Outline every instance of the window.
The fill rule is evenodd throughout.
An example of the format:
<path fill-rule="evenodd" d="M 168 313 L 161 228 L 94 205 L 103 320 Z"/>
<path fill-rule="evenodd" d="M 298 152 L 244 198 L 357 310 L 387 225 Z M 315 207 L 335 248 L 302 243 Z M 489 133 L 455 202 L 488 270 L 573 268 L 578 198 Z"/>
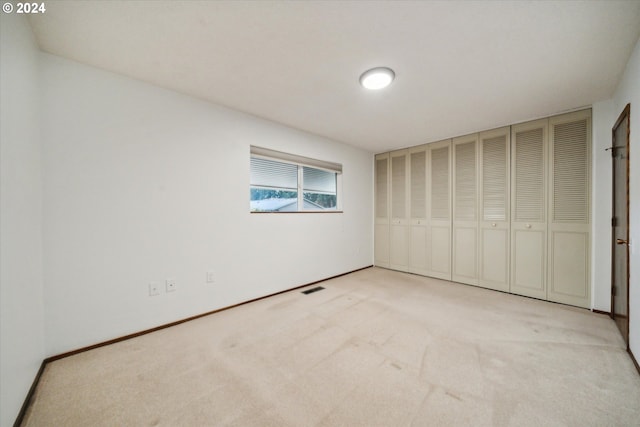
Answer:
<path fill-rule="evenodd" d="M 338 189 L 341 183 L 342 165 L 308 158 L 252 146 L 250 164 L 250 212 L 318 212 L 331 211 L 335 212 L 340 210 L 340 202 Z"/>

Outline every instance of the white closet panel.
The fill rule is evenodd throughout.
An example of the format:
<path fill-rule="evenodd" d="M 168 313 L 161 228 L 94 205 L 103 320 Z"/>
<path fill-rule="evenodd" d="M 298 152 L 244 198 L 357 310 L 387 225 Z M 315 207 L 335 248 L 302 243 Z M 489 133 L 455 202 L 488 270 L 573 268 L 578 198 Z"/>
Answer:
<path fill-rule="evenodd" d="M 478 284 L 484 287 L 504 291 L 509 291 L 510 230 L 510 127 L 480 133 L 479 139 L 480 161 L 480 212 L 479 279 Z"/>
<path fill-rule="evenodd" d="M 591 203 L 591 110 L 584 110 L 375 156 L 375 265 L 583 307 L 590 307 Z"/>
<path fill-rule="evenodd" d="M 428 183 L 427 210 L 428 216 L 427 235 L 428 239 L 427 252 L 427 260 L 428 276 L 451 280 L 451 240 L 452 236 L 451 229 L 452 224 L 451 205 L 451 193 L 452 189 L 451 180 L 451 140 L 446 140 L 428 144 L 428 163 L 429 167 L 427 175 Z"/>
<path fill-rule="evenodd" d="M 421 146 L 411 149 L 409 154 L 410 166 L 410 235 L 409 268 L 410 272 L 424 275 L 428 275 L 427 256 L 428 229 L 427 224 L 427 173 L 428 151 L 426 146 Z"/>
<path fill-rule="evenodd" d="M 454 168 L 453 179 L 453 263 L 452 280 L 463 283 L 472 284 L 478 284 L 478 166 L 478 134 L 453 139 L 453 160 Z"/>
<path fill-rule="evenodd" d="M 590 307 L 590 191 L 591 109 L 549 118 L 550 134 L 549 224 L 548 269 L 548 300 L 584 307 Z"/>
<path fill-rule="evenodd" d="M 390 244 L 389 237 L 389 183 L 390 179 L 389 170 L 389 153 L 381 154 L 375 156 L 375 204 L 374 265 L 389 268 L 389 248 Z"/>
<path fill-rule="evenodd" d="M 510 291 L 517 294 L 544 299 L 546 299 L 546 214 L 547 138 L 548 120 L 544 119 L 518 125 L 512 126 L 512 152 L 511 199 L 512 203 L 511 242 L 511 272 Z"/>
<path fill-rule="evenodd" d="M 391 210 L 390 233 L 390 244 L 389 265 L 391 269 L 403 271 L 408 271 L 409 265 L 409 184 L 409 154 L 407 150 L 402 150 L 390 153 L 391 179 Z"/>

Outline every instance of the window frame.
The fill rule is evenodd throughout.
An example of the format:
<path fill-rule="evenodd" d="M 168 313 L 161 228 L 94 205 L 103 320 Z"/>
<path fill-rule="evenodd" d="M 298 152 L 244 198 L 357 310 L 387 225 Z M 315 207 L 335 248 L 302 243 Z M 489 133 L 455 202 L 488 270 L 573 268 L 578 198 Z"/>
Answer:
<path fill-rule="evenodd" d="M 293 211 L 260 211 L 251 209 L 251 190 L 260 186 L 253 185 L 249 178 L 250 202 L 249 212 L 253 214 L 273 213 L 277 214 L 288 213 L 343 213 L 342 204 L 342 164 L 315 159 L 269 149 L 252 145 L 250 148 L 250 160 L 253 158 L 263 159 L 276 162 L 291 164 L 297 166 L 297 209 Z M 318 209 L 304 209 L 304 167 L 325 171 L 335 174 L 336 184 L 335 197 L 336 195 L 336 204 L 335 208 Z M 250 162 L 249 173 L 251 178 L 251 160 Z"/>

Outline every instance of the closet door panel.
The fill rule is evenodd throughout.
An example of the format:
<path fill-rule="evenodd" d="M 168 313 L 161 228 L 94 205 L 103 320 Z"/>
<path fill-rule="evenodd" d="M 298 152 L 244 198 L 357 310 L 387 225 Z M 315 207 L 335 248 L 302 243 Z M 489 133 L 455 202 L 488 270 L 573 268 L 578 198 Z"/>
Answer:
<path fill-rule="evenodd" d="M 513 251 L 512 255 L 513 261 L 513 271 L 511 287 L 513 293 L 544 299 L 546 295 L 545 280 L 545 253 L 546 235 L 545 230 L 517 229 L 513 230 Z"/>
<path fill-rule="evenodd" d="M 547 165 L 548 119 L 512 126 L 512 134 L 511 215 L 511 275 L 510 292 L 518 294 L 543 299 L 547 297 L 546 274 L 547 219 L 546 214 L 547 195 L 546 191 L 547 175 Z"/>
<path fill-rule="evenodd" d="M 481 274 L 479 284 L 484 287 L 500 290 L 508 290 L 509 282 L 509 266 L 508 262 L 509 258 L 509 242 L 510 238 L 508 229 L 503 229 L 483 228 L 480 230 L 481 236 L 481 244 L 480 251 L 481 261 L 480 270 Z"/>
<path fill-rule="evenodd" d="M 375 264 L 376 266 L 388 268 L 389 266 L 389 248 L 390 244 L 389 239 L 389 224 L 375 224 Z"/>
<path fill-rule="evenodd" d="M 478 284 L 477 254 L 478 250 L 478 157 L 477 148 L 478 134 L 457 138 L 453 140 L 453 220 L 453 265 L 452 280 L 473 285 Z"/>
<path fill-rule="evenodd" d="M 390 236 L 390 268 L 401 271 L 408 271 L 408 258 L 409 254 L 408 250 L 409 238 L 409 230 L 407 226 L 399 223 L 392 222 Z"/>
<path fill-rule="evenodd" d="M 425 224 L 420 224 L 421 221 L 417 221 L 416 223 L 411 225 L 409 263 L 409 271 L 416 274 L 427 275 L 427 246 L 428 242 L 427 237 L 427 228 Z"/>
<path fill-rule="evenodd" d="M 589 308 L 591 303 L 590 298 L 590 225 L 591 115 L 591 109 L 550 118 L 549 181 L 549 201 L 548 300 Z"/>
<path fill-rule="evenodd" d="M 389 265 L 391 269 L 403 271 L 408 271 L 409 261 L 409 222 L 408 218 L 409 212 L 409 196 L 408 191 L 409 187 L 408 176 L 409 171 L 408 154 L 406 150 L 399 151 L 390 153 L 391 179 L 391 210 L 390 233 L 390 252 Z"/>
<path fill-rule="evenodd" d="M 509 291 L 510 246 L 510 128 L 506 127 L 490 131 L 484 132 L 479 135 L 480 197 L 480 215 L 479 228 L 480 232 L 479 255 L 479 275 L 478 284 L 483 287 L 504 291 Z"/>
<path fill-rule="evenodd" d="M 426 146 L 420 146 L 410 150 L 409 158 L 410 166 L 410 239 L 409 262 L 409 272 L 424 275 L 428 275 L 427 256 L 428 233 L 427 222 L 427 189 L 428 181 L 427 177 L 428 151 Z"/>
<path fill-rule="evenodd" d="M 463 283 L 476 284 L 477 272 L 477 227 L 464 227 L 458 226 L 454 228 L 454 265 L 455 267 L 453 280 L 458 281 Z"/>
<path fill-rule="evenodd" d="M 380 154 L 375 156 L 375 207 L 374 252 L 374 265 L 387 268 L 389 267 L 390 230 L 389 209 L 389 154 Z"/>
<path fill-rule="evenodd" d="M 451 280 L 451 230 L 450 226 L 431 226 L 431 235 L 429 251 L 431 255 L 430 276 L 444 279 Z"/>
<path fill-rule="evenodd" d="M 428 275 L 437 278 L 451 280 L 451 244 L 452 236 L 451 193 L 452 189 L 451 182 L 451 139 L 434 143 L 428 145 L 428 152 L 429 166 L 427 176 L 428 181 L 427 192 L 427 212 L 428 216 L 427 231 L 428 242 L 427 249 L 427 261 Z"/>
<path fill-rule="evenodd" d="M 589 279 L 589 233 L 583 232 L 573 232 L 551 231 L 549 238 L 550 242 L 549 253 L 549 269 L 550 273 L 549 282 L 550 286 L 549 293 L 549 300 L 568 303 L 574 305 L 578 305 L 586 308 L 589 304 L 589 289 L 588 285 Z"/>

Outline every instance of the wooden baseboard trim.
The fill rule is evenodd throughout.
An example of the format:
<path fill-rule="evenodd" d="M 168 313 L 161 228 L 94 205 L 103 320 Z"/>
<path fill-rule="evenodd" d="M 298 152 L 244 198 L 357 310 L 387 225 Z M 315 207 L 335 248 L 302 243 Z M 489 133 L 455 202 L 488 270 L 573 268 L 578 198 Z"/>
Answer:
<path fill-rule="evenodd" d="M 601 314 L 609 316 L 611 316 L 611 312 L 594 309 L 590 310 L 594 313 Z"/>
<path fill-rule="evenodd" d="M 305 287 L 343 276 L 373 267 L 371 265 L 316 281 L 253 299 L 229 306 L 207 312 L 145 330 L 106 341 L 46 358 L 44 362 L 48 363 L 98 348 L 110 345 L 148 334 L 207 316 L 271 297 L 288 292 L 294 291 Z"/>
<path fill-rule="evenodd" d="M 264 296 L 256 298 L 243 302 L 176 321 L 156 327 L 103 342 L 92 345 L 49 357 L 44 359 L 28 393 L 14 424 L 14 427 L 19 427 L 23 421 L 43 372 L 48 363 L 81 353 L 127 340 L 151 333 L 187 322 L 210 315 L 237 307 L 281 294 L 297 290 L 309 286 L 353 273 L 373 267 L 373 265 L 369 265 L 364 267 L 316 281 Z"/>
<path fill-rule="evenodd" d="M 640 373 L 640 365 L 636 359 L 630 348 L 627 348 L 627 352 L 629 353 L 630 357 L 636 368 L 638 372 L 639 375 Z"/>
<path fill-rule="evenodd" d="M 26 396 L 22 406 L 15 421 L 13 425 L 15 427 L 20 427 L 23 422 L 36 390 L 37 386 L 44 371 L 47 361 L 43 360 L 31 386 Z"/>

